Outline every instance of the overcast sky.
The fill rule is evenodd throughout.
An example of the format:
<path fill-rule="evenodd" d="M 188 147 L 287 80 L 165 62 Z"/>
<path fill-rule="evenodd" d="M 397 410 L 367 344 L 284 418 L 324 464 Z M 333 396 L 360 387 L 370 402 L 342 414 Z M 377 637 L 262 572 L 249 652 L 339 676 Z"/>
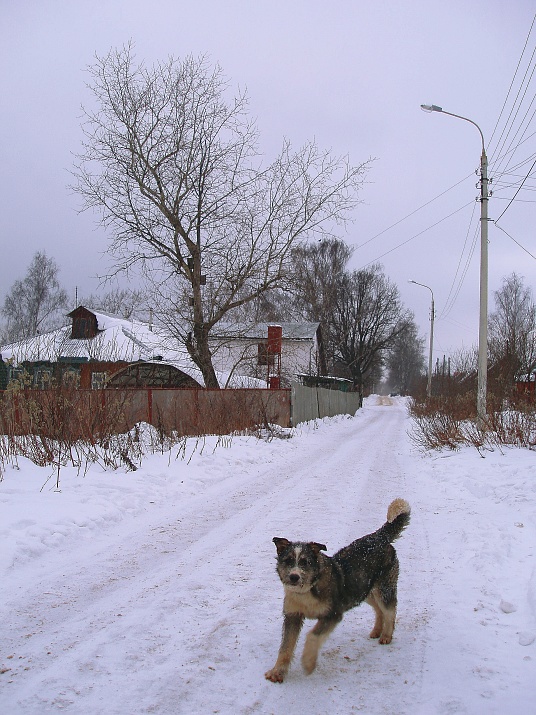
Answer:
<path fill-rule="evenodd" d="M 137 58 L 149 62 L 175 55 L 206 53 L 221 66 L 234 85 L 247 88 L 267 161 L 278 151 L 285 136 L 296 146 L 313 137 L 321 147 L 349 155 L 354 164 L 374 157 L 353 223 L 341 237 L 356 248 L 351 265 L 357 269 L 377 260 L 400 289 L 405 305 L 414 311 L 421 333 L 428 341 L 430 292 L 407 282 L 410 278 L 433 288 L 436 303 L 435 358 L 478 342 L 479 208 L 476 170 L 480 162 L 481 141 L 476 127 L 447 115 L 422 113 L 420 105 L 427 102 L 472 119 L 482 128 L 490 159 L 490 175 L 496 179 L 488 215 L 500 225 L 509 235 L 489 223 L 490 306 L 503 278 L 514 270 L 534 289 L 536 281 L 536 239 L 536 172 L 527 178 L 512 204 L 511 200 L 536 158 L 535 86 L 528 78 L 535 66 L 536 26 L 522 55 L 535 13 L 534 0 L 442 0 L 331 0 L 0 0 L 1 129 L 0 300 L 16 278 L 22 278 L 36 250 L 45 250 L 61 267 L 60 278 L 72 297 L 98 290 L 98 277 L 108 272 L 107 238 L 94 213 L 79 213 L 80 199 L 68 191 L 73 154 L 81 148 L 80 105 L 88 100 L 86 67 L 111 48 L 134 41 Z"/>

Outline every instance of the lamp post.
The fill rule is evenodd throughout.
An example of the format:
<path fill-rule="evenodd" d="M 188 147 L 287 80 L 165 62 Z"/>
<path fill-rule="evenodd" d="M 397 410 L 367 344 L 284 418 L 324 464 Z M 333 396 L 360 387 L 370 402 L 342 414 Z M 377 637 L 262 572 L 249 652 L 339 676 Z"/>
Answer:
<path fill-rule="evenodd" d="M 408 282 L 428 289 L 431 293 L 430 331 L 429 348 L 428 374 L 427 377 L 427 398 L 431 397 L 432 364 L 433 356 L 433 344 L 434 322 L 435 313 L 434 296 L 432 289 L 426 285 L 410 279 Z"/>
<path fill-rule="evenodd" d="M 487 353 L 488 331 L 488 202 L 489 198 L 488 189 L 488 178 L 487 171 L 488 165 L 483 134 L 479 126 L 473 121 L 466 117 L 448 112 L 435 105 L 421 105 L 421 109 L 428 112 L 439 112 L 468 122 L 477 128 L 481 136 L 482 146 L 480 173 L 481 230 L 480 285 L 479 341 L 478 352 L 477 406 L 477 416 L 481 425 L 486 419 L 487 379 Z"/>

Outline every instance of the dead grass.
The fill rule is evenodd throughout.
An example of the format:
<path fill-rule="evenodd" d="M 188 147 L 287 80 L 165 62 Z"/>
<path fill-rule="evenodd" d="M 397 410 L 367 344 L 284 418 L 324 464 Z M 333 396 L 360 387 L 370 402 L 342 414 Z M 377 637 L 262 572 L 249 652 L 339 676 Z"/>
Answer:
<path fill-rule="evenodd" d="M 202 449 L 204 437 L 209 434 L 221 436 L 218 444 L 224 444 L 236 434 L 252 434 L 263 440 L 279 436 L 279 428 L 271 421 L 279 416 L 274 395 L 244 390 L 228 391 L 223 401 L 220 391 L 197 394 L 193 391 L 187 402 L 177 402 L 165 411 L 156 409 L 153 416 L 155 424 L 144 428 L 131 420 L 136 391 L 82 390 L 66 385 L 51 384 L 44 390 L 30 389 L 25 378 L 12 384 L 0 395 L 0 478 L 7 463 L 16 465 L 18 457 L 26 457 L 39 466 L 52 466 L 56 485 L 59 489 L 61 469 L 70 464 L 85 473 L 90 465 L 97 463 L 106 469 L 125 468 L 134 472 L 141 464 L 145 454 L 166 453 L 178 446 L 177 456 L 185 457 L 187 437 L 197 437 Z"/>
<path fill-rule="evenodd" d="M 492 394 L 488 398 L 488 412 L 485 424 L 477 422 L 474 392 L 427 398 L 410 401 L 409 412 L 414 421 L 410 436 L 415 445 L 425 451 L 445 448 L 455 450 L 463 446 L 473 446 L 483 455 L 485 451 L 506 446 L 512 446 L 536 449 L 536 404 L 524 401 L 515 403 L 499 402 Z"/>

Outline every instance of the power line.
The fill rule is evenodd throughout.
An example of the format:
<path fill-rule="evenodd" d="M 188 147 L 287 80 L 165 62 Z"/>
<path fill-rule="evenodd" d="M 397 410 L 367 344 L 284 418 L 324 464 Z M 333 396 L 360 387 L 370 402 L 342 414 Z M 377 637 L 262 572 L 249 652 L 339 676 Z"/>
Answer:
<path fill-rule="evenodd" d="M 536 165 L 536 159 L 532 165 L 529 171 L 521 183 L 516 192 L 512 198 L 509 203 L 500 215 L 495 221 L 496 226 L 497 223 L 508 209 L 512 203 L 523 186 L 523 185 L 530 175 L 533 169 Z"/>
<path fill-rule="evenodd" d="M 509 153 L 513 153 L 523 144 L 534 136 L 536 135 L 536 132 L 533 132 L 522 140 L 513 148 L 495 160 L 495 166 L 506 157 Z M 505 174 L 509 174 L 514 171 L 525 163 L 528 163 L 534 154 L 528 159 L 526 159 L 521 162 L 513 167 L 510 167 L 508 171 L 506 169 L 499 174 L 494 176 L 494 180 L 495 180 Z M 492 166 L 493 162 L 491 162 L 489 166 Z"/>
<path fill-rule="evenodd" d="M 535 256 L 519 242 L 504 229 L 495 222 L 496 227 L 500 229 L 502 231 L 524 251 L 530 256 L 534 259 L 536 260 L 536 256 Z"/>
<path fill-rule="evenodd" d="M 439 194 L 391 225 L 358 246 L 357 249 L 364 247 L 388 231 L 395 227 L 444 195 L 461 184 L 473 175 L 472 173 L 460 180 L 450 187 Z"/>
<path fill-rule="evenodd" d="M 474 202 L 472 201 L 467 203 L 428 227 L 399 244 L 372 260 L 363 265 L 362 268 L 369 266 L 402 247 L 406 245 L 412 241 L 461 211 Z"/>
<path fill-rule="evenodd" d="M 474 253 L 476 242 L 477 231 L 475 229 L 475 236 L 472 244 L 467 256 L 466 262 L 459 281 L 458 286 L 451 299 L 462 262 L 468 241 L 469 235 L 473 221 L 476 208 L 476 202 L 475 202 L 471 216 L 464 243 L 453 280 L 444 306 L 438 319 L 442 319 L 447 316 L 454 306 L 459 294 L 467 273 L 470 262 Z"/>
<path fill-rule="evenodd" d="M 534 56 L 535 48 L 530 59 L 524 76 L 521 82 L 516 96 L 513 102 L 511 109 L 500 136 L 497 142 L 497 146 L 494 153 L 501 150 L 507 139 L 519 108 L 516 111 L 515 117 L 511 120 L 514 111 L 524 84 Z M 495 128 L 493 132 L 492 139 L 495 134 L 509 97 L 522 62 L 536 19 L 535 13 L 524 46 L 509 89 L 505 101 Z M 506 135 L 503 142 L 503 137 L 506 131 Z M 502 141 L 501 149 L 498 148 Z M 528 88 L 528 84 L 525 90 L 525 94 Z"/>
<path fill-rule="evenodd" d="M 527 35 L 526 40 L 513 77 L 502 108 L 498 118 L 494 129 L 490 139 L 490 144 L 492 141 L 494 136 L 500 122 L 503 113 L 505 109 L 506 105 L 514 84 L 516 76 L 521 64 L 522 59 L 526 49 L 534 24 L 536 20 L 536 14 L 535 14 L 532 21 L 531 26 Z"/>

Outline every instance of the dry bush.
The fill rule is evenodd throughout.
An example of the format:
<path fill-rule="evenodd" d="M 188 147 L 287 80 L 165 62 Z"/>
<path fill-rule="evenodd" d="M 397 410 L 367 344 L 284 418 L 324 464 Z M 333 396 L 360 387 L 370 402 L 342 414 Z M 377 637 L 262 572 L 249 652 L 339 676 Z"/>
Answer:
<path fill-rule="evenodd" d="M 72 465 L 85 473 L 91 464 L 99 463 L 105 468 L 115 469 L 121 466 L 133 471 L 140 465 L 145 454 L 170 452 L 178 444 L 177 456 L 185 457 L 187 437 L 197 437 L 196 450 L 207 434 L 220 435 L 219 444 L 227 444 L 234 434 L 252 434 L 264 439 L 287 434 L 275 424 L 285 412 L 286 404 L 279 393 L 253 390 L 202 391 L 188 390 L 153 392 L 152 426 L 139 424 L 148 418 L 146 406 L 137 391 L 119 390 L 81 390 L 73 386 L 51 382 L 45 390 L 31 389 L 29 376 L 13 382 L 0 398 L 0 477 L 5 464 L 15 464 L 20 455 L 40 466 L 53 466 L 58 489 L 62 466 Z"/>
<path fill-rule="evenodd" d="M 412 440 L 420 449 L 429 450 L 446 448 L 453 449 L 466 445 L 475 447 L 481 454 L 488 450 L 505 446 L 514 446 L 532 449 L 536 448 L 536 405 L 532 402 L 505 403 L 500 395 L 490 392 L 487 399 L 488 412 L 484 424 L 476 420 L 476 402 L 475 391 L 463 394 L 456 393 L 429 398 L 413 399 L 409 405 L 409 411 L 414 423 L 410 435 Z"/>
<path fill-rule="evenodd" d="M 69 464 L 85 470 L 89 464 L 97 462 L 116 467 L 123 464 L 132 469 L 134 465 L 131 455 L 134 451 L 127 435 L 123 434 L 125 429 L 125 396 L 112 393 L 104 395 L 103 391 L 84 391 L 68 385 L 51 383 L 46 390 L 27 389 L 27 378 L 12 382 L 1 398 L 0 427 L 0 466 L 16 462 L 18 456 L 26 457 L 39 466 L 54 466 L 58 488 L 61 468 Z"/>

